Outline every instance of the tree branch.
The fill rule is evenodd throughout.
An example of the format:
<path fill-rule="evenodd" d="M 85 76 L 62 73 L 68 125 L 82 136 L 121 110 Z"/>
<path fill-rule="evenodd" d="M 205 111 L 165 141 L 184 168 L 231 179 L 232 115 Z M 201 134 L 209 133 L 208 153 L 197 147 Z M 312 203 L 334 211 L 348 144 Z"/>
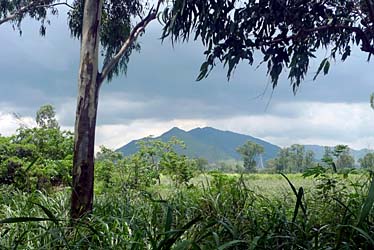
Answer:
<path fill-rule="evenodd" d="M 64 5 L 70 8 L 73 8 L 73 6 L 72 6 L 66 2 L 56 3 L 48 5 L 41 4 L 46 0 L 36 0 L 27 5 L 22 7 L 19 9 L 13 12 L 7 16 L 2 19 L 0 19 L 0 25 L 7 22 L 17 18 L 19 16 L 29 11 L 34 8 L 34 9 L 41 8 L 48 8 L 60 5 Z"/>
<path fill-rule="evenodd" d="M 337 29 L 345 29 L 350 31 L 354 33 L 359 37 L 362 42 L 361 50 L 365 52 L 367 52 L 371 54 L 374 54 L 374 48 L 371 44 L 370 40 L 369 39 L 365 33 L 361 28 L 344 25 L 336 24 L 338 25 L 326 25 L 313 28 L 309 29 L 304 29 L 293 35 L 286 37 L 285 37 L 274 39 L 267 43 L 261 44 L 259 45 L 268 45 L 280 43 L 287 42 L 291 40 L 297 40 L 305 37 L 312 33 L 322 31 Z"/>
<path fill-rule="evenodd" d="M 121 48 L 116 55 L 114 55 L 112 59 L 102 67 L 102 72 L 98 74 L 98 78 L 97 81 L 99 85 L 99 87 L 106 78 L 108 75 L 114 68 L 123 56 L 138 37 L 141 32 L 143 32 L 147 25 L 156 18 L 158 12 L 161 4 L 164 0 L 159 0 L 157 4 L 156 8 L 151 8 L 147 16 L 142 19 L 132 30 L 129 36 L 125 42 L 123 44 Z"/>

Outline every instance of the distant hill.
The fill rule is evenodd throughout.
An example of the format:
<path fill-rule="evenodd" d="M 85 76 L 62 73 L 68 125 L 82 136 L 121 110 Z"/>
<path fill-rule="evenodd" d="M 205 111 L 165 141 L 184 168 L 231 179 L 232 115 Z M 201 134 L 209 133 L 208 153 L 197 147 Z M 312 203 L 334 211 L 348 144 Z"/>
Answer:
<path fill-rule="evenodd" d="M 239 160 L 241 159 L 240 155 L 236 152 L 236 148 L 244 144 L 245 142 L 250 141 L 257 143 L 264 147 L 265 151 L 263 155 L 263 160 L 264 164 L 268 160 L 276 157 L 280 147 L 263 140 L 251 136 L 228 131 L 224 131 L 209 127 L 201 128 L 196 128 L 189 131 L 185 131 L 176 127 L 175 127 L 160 136 L 155 138 L 167 141 L 174 137 L 175 137 L 185 142 L 187 148 L 179 152 L 191 157 L 202 157 L 206 159 L 210 162 L 213 162 L 229 160 Z M 116 150 L 126 155 L 130 155 L 134 153 L 138 150 L 137 143 L 140 140 L 135 140 Z M 316 145 L 304 145 L 306 150 L 312 150 L 314 153 L 317 161 L 323 157 L 324 150 L 324 146 Z M 351 149 L 351 155 L 355 158 L 356 162 L 366 154 L 374 151 L 366 149 L 356 150 Z"/>
<path fill-rule="evenodd" d="M 245 142 L 250 141 L 254 142 L 264 147 L 265 152 L 263 155 L 263 161 L 276 157 L 280 147 L 260 139 L 251 136 L 228 131 L 224 131 L 209 127 L 201 128 L 197 128 L 187 131 L 175 127 L 154 139 L 161 139 L 162 141 L 166 141 L 173 137 L 175 137 L 183 141 L 186 145 L 186 149 L 181 152 L 190 157 L 202 157 L 206 159 L 210 162 L 214 162 L 234 159 L 239 160 L 241 159 L 240 155 L 236 152 L 236 148 L 244 144 Z M 138 150 L 137 145 L 138 140 L 134 140 L 117 150 L 125 155 L 130 155 L 134 153 Z"/>

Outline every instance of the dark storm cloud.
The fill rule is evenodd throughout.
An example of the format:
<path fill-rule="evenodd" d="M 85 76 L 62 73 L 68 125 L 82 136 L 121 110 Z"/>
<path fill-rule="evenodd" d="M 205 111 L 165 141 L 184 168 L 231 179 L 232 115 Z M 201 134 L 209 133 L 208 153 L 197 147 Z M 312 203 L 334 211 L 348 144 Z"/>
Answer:
<path fill-rule="evenodd" d="M 353 103 L 360 102 L 367 102 L 369 94 L 373 89 L 370 79 L 372 63 L 367 63 L 363 54 L 356 50 L 346 63 L 338 62 L 332 66 L 330 74 L 326 76 L 321 76 L 315 81 L 310 80 L 318 66 L 318 61 L 312 62 L 311 72 L 295 97 L 287 79 L 284 75 L 273 94 L 270 86 L 264 95 L 263 93 L 269 81 L 265 74 L 266 69 L 262 67 L 258 68 L 243 63 L 237 69 L 229 83 L 226 77 L 226 72 L 219 63 L 209 77 L 199 82 L 194 81 L 204 60 L 203 49 L 197 41 L 186 44 L 176 44 L 174 49 L 168 40 L 161 44 L 159 25 L 153 24 L 140 40 L 142 51 L 132 55 L 127 75 L 115 78 L 112 82 L 102 87 L 98 122 L 102 124 L 109 123 L 124 123 L 137 119 L 156 119 L 160 120 L 181 119 L 211 119 L 238 116 L 271 114 L 286 117 L 296 117 L 304 111 L 291 104 L 285 107 L 284 102 L 322 102 L 326 103 L 341 102 Z M 71 39 L 66 23 L 66 16 L 62 13 L 58 18 L 52 17 L 52 26 L 47 29 L 47 35 L 44 39 L 38 35 L 38 23 L 26 21 L 23 25 L 23 33 L 21 37 L 9 26 L 0 26 L 0 45 L 3 49 L 0 61 L 1 77 L 0 82 L 2 89 L 0 93 L 1 103 L 6 103 L 8 108 L 13 106 L 15 111 L 32 116 L 40 105 L 47 103 L 55 105 L 63 125 L 69 126 L 73 125 L 76 90 L 76 84 L 79 56 L 79 41 Z"/>

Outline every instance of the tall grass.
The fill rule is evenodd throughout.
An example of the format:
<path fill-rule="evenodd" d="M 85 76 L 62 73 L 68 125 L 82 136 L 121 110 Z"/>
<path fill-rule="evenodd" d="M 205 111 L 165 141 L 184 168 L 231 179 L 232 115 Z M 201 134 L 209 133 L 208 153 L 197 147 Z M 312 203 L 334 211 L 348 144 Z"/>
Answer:
<path fill-rule="evenodd" d="M 209 181 L 199 182 L 188 188 L 171 188 L 165 193 L 157 187 L 146 190 L 119 189 L 107 190 L 96 196 L 93 214 L 82 222 L 71 228 L 68 217 L 69 205 L 69 189 L 46 194 L 40 192 L 32 194 L 20 192 L 9 187 L 0 187 L 0 249 L 157 249 L 161 250 L 172 249 L 374 249 L 374 226 L 372 207 L 374 200 L 374 185 L 369 176 L 358 178 L 342 178 L 336 175 L 327 175 L 323 178 L 312 181 L 308 180 L 305 188 L 301 186 L 300 177 L 295 178 L 271 177 L 267 182 L 261 179 L 271 187 L 277 180 L 289 189 L 259 193 L 252 183 L 259 180 L 251 176 L 234 176 L 217 174 L 209 177 Z"/>

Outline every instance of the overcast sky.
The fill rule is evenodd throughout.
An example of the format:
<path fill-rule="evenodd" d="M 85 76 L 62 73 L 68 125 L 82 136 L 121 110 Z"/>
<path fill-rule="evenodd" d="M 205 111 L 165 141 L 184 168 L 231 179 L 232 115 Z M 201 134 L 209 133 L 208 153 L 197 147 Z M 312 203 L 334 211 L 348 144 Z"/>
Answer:
<path fill-rule="evenodd" d="M 353 51 L 353 55 L 344 63 L 338 61 L 332 65 L 329 75 L 320 77 L 315 81 L 311 81 L 318 66 L 318 60 L 311 64 L 310 73 L 295 97 L 286 77 L 282 78 L 277 88 L 272 93 L 271 88 L 265 89 L 269 82 L 263 67 L 257 69 L 244 63 L 237 68 L 230 82 L 227 81 L 226 72 L 220 64 L 216 67 L 208 78 L 199 82 L 195 81 L 204 58 L 202 48 L 199 43 L 178 44 L 173 48 L 169 42 L 162 43 L 159 39 L 161 31 L 159 25 L 155 23 L 150 26 L 140 40 L 142 48 L 140 53 L 134 53 L 129 64 L 127 76 L 122 76 L 103 86 L 100 93 L 97 134 L 97 145 L 105 145 L 114 149 L 136 139 L 150 135 L 159 135 L 175 126 L 187 130 L 197 127 L 211 126 L 220 129 L 243 133 L 264 139 L 281 146 L 287 146 L 295 143 L 328 145 L 347 144 L 356 149 L 374 147 L 374 111 L 370 110 L 369 95 L 374 91 L 373 76 L 373 62 L 366 62 L 366 55 L 357 50 Z M 22 37 L 8 24 L 0 26 L 0 45 L 1 49 L 0 64 L 0 135 L 11 135 L 17 127 L 17 123 L 11 114 L 15 112 L 21 115 L 26 123 L 32 123 L 36 111 L 42 104 L 51 104 L 55 106 L 60 124 L 66 129 L 72 129 L 74 124 L 77 87 L 77 77 L 79 57 L 79 41 L 71 38 L 67 26 L 66 16 L 62 14 L 51 18 L 52 25 L 48 27 L 46 37 L 40 37 L 38 33 L 39 25 L 32 21 L 24 21 Z M 322 51 L 320 60 L 325 56 Z"/>

